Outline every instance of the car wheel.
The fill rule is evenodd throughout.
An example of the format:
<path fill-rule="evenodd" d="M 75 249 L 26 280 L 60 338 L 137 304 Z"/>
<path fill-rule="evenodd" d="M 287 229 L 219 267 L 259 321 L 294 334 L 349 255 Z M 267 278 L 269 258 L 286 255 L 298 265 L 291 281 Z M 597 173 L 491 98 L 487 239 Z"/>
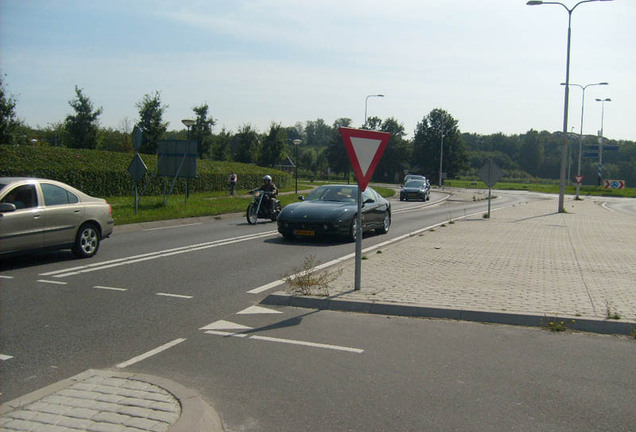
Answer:
<path fill-rule="evenodd" d="M 351 224 L 349 235 L 349 239 L 350 241 L 355 242 L 357 238 L 357 227 L 358 225 L 357 220 L 357 216 L 354 216 L 354 217 Z"/>
<path fill-rule="evenodd" d="M 252 204 L 250 204 L 247 209 L 246 214 L 246 218 L 248 223 L 251 224 L 256 224 L 258 218 L 257 209 L 256 205 Z"/>
<path fill-rule="evenodd" d="M 391 225 L 391 217 L 390 213 L 386 212 L 383 222 L 383 226 L 380 228 L 376 229 L 376 232 L 380 234 L 384 234 L 388 233 L 389 230 Z"/>
<path fill-rule="evenodd" d="M 290 232 L 281 232 L 282 236 L 287 240 L 291 241 L 295 239 L 294 235 Z"/>
<path fill-rule="evenodd" d="M 100 232 L 94 223 L 86 223 L 81 226 L 76 235 L 75 242 L 72 251 L 77 258 L 88 258 L 94 256 L 98 251 L 100 244 Z"/>

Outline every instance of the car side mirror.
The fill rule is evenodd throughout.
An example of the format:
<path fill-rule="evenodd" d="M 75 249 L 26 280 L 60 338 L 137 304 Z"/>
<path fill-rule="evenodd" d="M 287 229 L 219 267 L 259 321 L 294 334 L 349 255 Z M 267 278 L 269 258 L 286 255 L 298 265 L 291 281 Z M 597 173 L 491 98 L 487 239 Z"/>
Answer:
<path fill-rule="evenodd" d="M 16 210 L 16 206 L 12 203 L 0 203 L 0 213 L 6 213 L 13 212 Z"/>
<path fill-rule="evenodd" d="M 367 204 L 375 202 L 372 198 L 369 198 L 365 200 L 363 204 Z"/>

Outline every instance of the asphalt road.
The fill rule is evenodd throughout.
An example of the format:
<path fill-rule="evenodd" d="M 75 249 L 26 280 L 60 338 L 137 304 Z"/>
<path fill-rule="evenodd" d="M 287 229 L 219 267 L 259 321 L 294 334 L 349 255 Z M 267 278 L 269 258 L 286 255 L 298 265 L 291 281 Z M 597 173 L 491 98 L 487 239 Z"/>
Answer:
<path fill-rule="evenodd" d="M 197 390 L 216 407 L 229 430 L 467 430 L 471 424 L 482 430 L 585 430 L 564 425 L 589 425 L 596 418 L 593 401 L 599 397 L 616 408 L 616 414 L 598 427 L 619 430 L 630 408 L 619 372 L 631 366 L 625 340 L 589 335 L 554 335 L 535 330 L 483 325 L 280 309 L 270 312 L 252 308 L 267 294 L 262 288 L 301 267 L 304 257 L 311 256 L 324 263 L 354 252 L 353 243 L 286 241 L 276 233 L 274 222 L 248 226 L 242 215 L 199 221 L 182 221 L 146 230 L 121 230 L 105 242 L 95 259 L 75 260 L 69 252 L 55 252 L 2 263 L 2 361 L 0 381 L 3 402 L 89 369 L 115 368 L 167 377 Z M 434 193 L 430 204 L 394 201 L 393 225 L 388 235 L 366 235 L 363 248 L 413 231 L 486 209 L 486 201 L 432 203 L 443 195 Z M 492 206 L 509 205 L 520 200 L 537 199 L 533 194 L 504 194 Z M 249 337 L 239 338 L 228 336 L 238 325 L 255 329 Z"/>

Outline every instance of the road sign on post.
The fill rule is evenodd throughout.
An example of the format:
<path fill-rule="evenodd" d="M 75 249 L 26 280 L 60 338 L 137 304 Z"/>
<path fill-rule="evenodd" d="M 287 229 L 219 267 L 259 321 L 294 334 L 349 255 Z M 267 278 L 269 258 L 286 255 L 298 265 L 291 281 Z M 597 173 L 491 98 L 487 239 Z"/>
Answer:
<path fill-rule="evenodd" d="M 488 206 L 488 212 L 487 217 L 490 218 L 491 202 L 491 196 L 492 186 L 503 176 L 503 172 L 501 170 L 492 159 L 489 159 L 482 167 L 479 171 L 479 175 L 482 180 L 489 187 Z"/>
<path fill-rule="evenodd" d="M 362 193 L 366 188 L 391 137 L 390 133 L 366 130 L 347 128 L 341 127 L 340 133 L 349 156 L 358 185 L 357 202 L 357 213 L 355 261 L 355 271 L 354 290 L 360 290 L 361 276 L 362 236 Z"/>
<path fill-rule="evenodd" d="M 347 128 L 341 127 L 340 132 L 348 154 L 359 186 L 362 192 L 365 190 L 389 141 L 391 135 L 390 133 L 367 130 Z"/>

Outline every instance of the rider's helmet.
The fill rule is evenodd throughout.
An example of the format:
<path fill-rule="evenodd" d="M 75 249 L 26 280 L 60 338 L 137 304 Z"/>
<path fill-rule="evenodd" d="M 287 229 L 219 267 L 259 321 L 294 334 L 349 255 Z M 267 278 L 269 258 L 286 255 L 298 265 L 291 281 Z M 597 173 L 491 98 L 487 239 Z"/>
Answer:
<path fill-rule="evenodd" d="M 272 177 L 269 175 L 265 175 L 263 178 L 264 182 L 268 183 L 272 181 Z"/>

